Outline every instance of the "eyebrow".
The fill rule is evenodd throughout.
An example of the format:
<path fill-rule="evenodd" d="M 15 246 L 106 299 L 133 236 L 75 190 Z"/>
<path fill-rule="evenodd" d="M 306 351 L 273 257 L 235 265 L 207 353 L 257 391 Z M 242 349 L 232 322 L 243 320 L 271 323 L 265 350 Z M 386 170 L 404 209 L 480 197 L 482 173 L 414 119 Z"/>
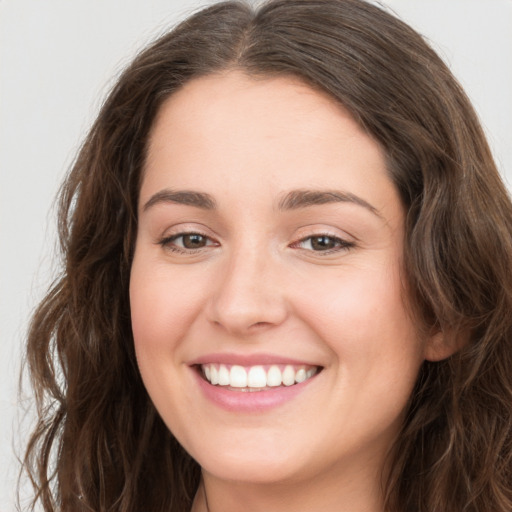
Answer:
<path fill-rule="evenodd" d="M 144 212 L 155 205 L 161 203 L 172 203 L 192 206 L 206 210 L 212 210 L 217 207 L 216 202 L 212 196 L 208 194 L 194 191 L 182 190 L 177 191 L 169 189 L 164 189 L 154 194 L 145 204 L 143 208 Z"/>
<path fill-rule="evenodd" d="M 382 217 L 378 210 L 367 201 L 354 194 L 342 191 L 330 190 L 294 190 L 285 194 L 278 203 L 278 210 L 283 211 L 294 210 L 311 206 L 342 202 L 347 203 L 352 203 L 363 207 L 379 217 Z M 217 208 L 217 204 L 215 200 L 211 195 L 201 192 L 186 190 L 178 190 L 164 189 L 154 194 L 145 204 L 143 208 L 144 212 L 155 205 L 162 203 L 173 203 L 191 206 L 206 210 L 213 210 Z"/>
<path fill-rule="evenodd" d="M 358 196 L 348 192 L 333 190 L 293 190 L 284 195 L 278 204 L 278 209 L 282 211 L 298 209 L 311 206 L 342 202 L 352 203 L 363 207 L 379 217 L 382 217 L 378 210 L 367 201 Z"/>

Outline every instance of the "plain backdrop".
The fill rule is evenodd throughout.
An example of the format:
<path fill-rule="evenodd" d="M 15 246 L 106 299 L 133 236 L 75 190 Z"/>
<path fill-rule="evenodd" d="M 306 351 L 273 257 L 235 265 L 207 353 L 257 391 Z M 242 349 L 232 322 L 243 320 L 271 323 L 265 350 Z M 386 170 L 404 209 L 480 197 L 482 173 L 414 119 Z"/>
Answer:
<path fill-rule="evenodd" d="M 23 444 L 30 416 L 24 413 L 27 402 L 19 402 L 17 391 L 23 344 L 30 313 L 58 269 L 55 260 L 55 217 L 52 204 L 60 182 L 73 159 L 77 149 L 115 77 L 138 49 L 205 3 L 198 0 L 0 0 L 0 449 L 0 512 L 15 511 L 14 496 L 18 466 L 15 455 Z M 423 34 L 448 63 L 465 88 L 479 113 L 505 181 L 512 182 L 512 0 L 388 0 L 384 3 Z"/>

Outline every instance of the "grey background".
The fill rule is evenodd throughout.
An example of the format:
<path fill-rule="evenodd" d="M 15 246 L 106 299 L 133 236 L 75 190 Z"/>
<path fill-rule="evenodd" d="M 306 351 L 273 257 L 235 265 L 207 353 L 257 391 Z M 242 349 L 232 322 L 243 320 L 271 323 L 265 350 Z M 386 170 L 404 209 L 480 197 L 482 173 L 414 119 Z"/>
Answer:
<path fill-rule="evenodd" d="M 30 313 L 56 272 L 54 214 L 51 208 L 59 184 L 115 76 L 140 47 L 206 2 L 192 0 L 0 0 L 0 411 L 0 512 L 15 510 L 14 495 L 18 466 L 15 455 L 23 444 L 31 417 L 25 410 L 30 402 L 18 399 L 17 390 L 23 342 Z M 512 0 L 386 0 L 385 4 L 425 35 L 451 67 L 469 94 L 481 117 L 502 174 L 508 182 L 512 182 Z"/>

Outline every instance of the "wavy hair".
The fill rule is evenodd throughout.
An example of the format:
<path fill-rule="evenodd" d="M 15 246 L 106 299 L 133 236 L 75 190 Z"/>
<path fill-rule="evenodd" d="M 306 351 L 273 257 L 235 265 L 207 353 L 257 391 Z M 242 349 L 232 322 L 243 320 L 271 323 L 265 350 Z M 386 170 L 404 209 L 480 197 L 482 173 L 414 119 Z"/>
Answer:
<path fill-rule="evenodd" d="M 473 108 L 446 65 L 415 31 L 385 11 L 362 0 L 272 0 L 255 9 L 238 0 L 216 4 L 197 13 L 142 51 L 122 74 L 104 104 L 79 153 L 60 193 L 59 227 L 63 264 L 61 273 L 32 318 L 26 355 L 40 415 L 25 454 L 25 467 L 36 490 L 33 506 L 40 501 L 45 512 L 182 512 L 189 509 L 200 478 L 200 468 L 181 447 L 159 417 L 144 388 L 135 359 L 128 294 L 129 276 L 137 224 L 137 202 L 149 131 L 161 104 L 184 84 L 200 76 L 236 68 L 251 76 L 292 75 L 338 100 L 386 151 L 389 174 L 399 192 L 406 210 L 404 273 L 409 303 L 424 332 L 442 331 L 446 342 L 462 348 L 443 362 L 424 362 L 397 442 L 390 456 L 390 472 L 383 483 L 387 510 L 395 512 L 511 512 L 512 496 L 512 207 Z"/>

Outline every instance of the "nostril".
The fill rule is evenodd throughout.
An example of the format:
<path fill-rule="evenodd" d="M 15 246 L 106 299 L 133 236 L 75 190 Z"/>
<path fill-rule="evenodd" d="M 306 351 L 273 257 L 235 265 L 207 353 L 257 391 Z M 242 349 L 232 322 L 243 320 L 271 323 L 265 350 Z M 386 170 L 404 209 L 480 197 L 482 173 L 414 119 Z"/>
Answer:
<path fill-rule="evenodd" d="M 257 322 L 253 324 L 249 327 L 263 327 L 269 325 L 269 323 L 267 322 Z"/>

